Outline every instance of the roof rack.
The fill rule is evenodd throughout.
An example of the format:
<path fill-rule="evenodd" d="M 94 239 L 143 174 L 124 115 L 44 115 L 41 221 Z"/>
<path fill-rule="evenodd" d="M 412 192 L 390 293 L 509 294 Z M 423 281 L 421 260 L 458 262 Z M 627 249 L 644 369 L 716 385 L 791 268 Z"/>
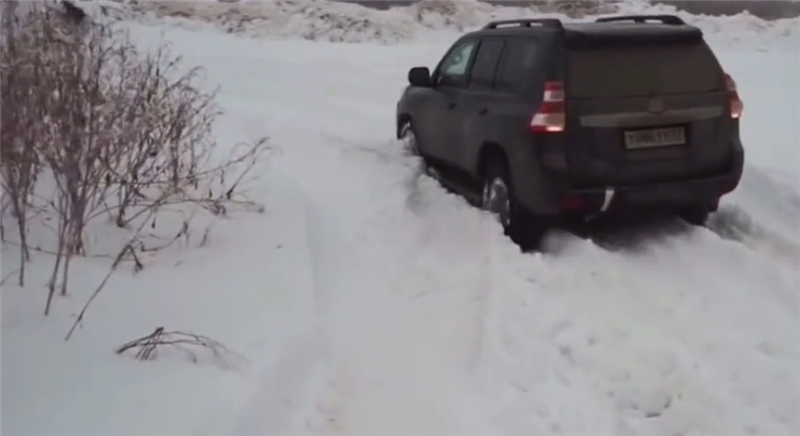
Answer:
<path fill-rule="evenodd" d="M 559 29 L 563 29 L 563 24 L 558 18 L 545 18 L 539 19 L 531 18 L 529 19 L 523 19 L 505 20 L 493 21 L 484 26 L 482 30 L 495 29 L 501 26 L 511 25 L 515 25 L 519 27 L 531 27 L 531 25 L 540 25 L 544 27 Z"/>
<path fill-rule="evenodd" d="M 647 21 L 659 21 L 664 24 L 669 25 L 683 25 L 687 23 L 679 17 L 674 15 L 660 14 L 662 15 L 630 15 L 607 17 L 602 17 L 595 20 L 596 23 L 602 23 L 632 21 L 635 23 L 644 23 Z"/>

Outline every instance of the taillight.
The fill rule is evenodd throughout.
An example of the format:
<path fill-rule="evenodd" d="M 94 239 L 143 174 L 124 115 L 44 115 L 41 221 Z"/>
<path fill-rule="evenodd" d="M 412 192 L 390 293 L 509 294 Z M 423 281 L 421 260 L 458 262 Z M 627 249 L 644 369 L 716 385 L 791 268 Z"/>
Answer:
<path fill-rule="evenodd" d="M 735 119 L 739 119 L 742 115 L 743 111 L 743 103 L 738 93 L 737 86 L 735 81 L 730 75 L 726 73 L 725 75 L 726 85 L 727 90 L 730 98 L 731 118 Z"/>
<path fill-rule="evenodd" d="M 550 132 L 563 132 L 565 125 L 565 96 L 563 82 L 546 82 L 544 89 L 543 102 L 538 111 L 531 120 L 530 125 L 531 132 L 541 133 Z"/>

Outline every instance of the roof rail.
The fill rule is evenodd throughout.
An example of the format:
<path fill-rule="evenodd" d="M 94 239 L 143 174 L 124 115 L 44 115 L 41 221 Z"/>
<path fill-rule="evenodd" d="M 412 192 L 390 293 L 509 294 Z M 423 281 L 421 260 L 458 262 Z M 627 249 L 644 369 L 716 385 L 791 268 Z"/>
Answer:
<path fill-rule="evenodd" d="M 606 17 L 597 18 L 594 22 L 601 23 L 632 21 L 636 23 L 644 23 L 647 21 L 659 21 L 664 24 L 669 25 L 683 25 L 687 23 L 679 17 L 674 15 L 660 14 L 662 15 L 629 15 Z"/>
<path fill-rule="evenodd" d="M 563 24 L 558 18 L 545 18 L 539 19 L 532 18 L 528 19 L 521 19 L 505 20 L 493 21 L 484 26 L 482 30 L 495 29 L 500 26 L 515 25 L 519 27 L 531 27 L 531 25 L 540 25 L 544 27 L 548 27 L 558 29 L 563 29 Z"/>

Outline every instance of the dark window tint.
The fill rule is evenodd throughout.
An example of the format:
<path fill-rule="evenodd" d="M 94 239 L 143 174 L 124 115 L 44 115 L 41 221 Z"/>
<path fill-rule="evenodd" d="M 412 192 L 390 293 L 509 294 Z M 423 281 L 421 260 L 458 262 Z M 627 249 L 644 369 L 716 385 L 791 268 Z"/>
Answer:
<path fill-rule="evenodd" d="M 495 89 L 503 92 L 514 93 L 521 91 L 527 84 L 532 79 L 530 75 L 537 61 L 539 54 L 539 50 L 536 41 L 527 39 L 509 39 L 503 52 L 496 76 L 495 85 Z"/>
<path fill-rule="evenodd" d="M 490 90 L 491 88 L 498 62 L 500 58 L 505 42 L 503 40 L 494 38 L 484 40 L 480 43 L 472 69 L 469 82 L 469 89 L 474 90 Z"/>
<path fill-rule="evenodd" d="M 477 41 L 467 41 L 454 48 L 443 60 L 440 66 L 437 81 L 438 86 L 465 87 L 467 80 L 467 70 L 471 56 L 477 44 Z"/>
<path fill-rule="evenodd" d="M 625 97 L 709 92 L 723 89 L 721 67 L 710 49 L 704 43 L 694 44 L 653 45 L 574 51 L 568 55 L 568 91 L 570 96 L 590 98 Z"/>

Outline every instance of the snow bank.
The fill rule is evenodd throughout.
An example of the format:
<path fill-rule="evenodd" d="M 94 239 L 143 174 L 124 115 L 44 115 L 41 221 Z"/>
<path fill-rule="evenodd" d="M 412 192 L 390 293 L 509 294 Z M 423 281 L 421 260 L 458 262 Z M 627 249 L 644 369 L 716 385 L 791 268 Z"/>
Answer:
<path fill-rule="evenodd" d="M 772 45 L 777 38 L 793 48 L 800 47 L 800 18 L 767 21 L 746 13 L 730 17 L 715 17 L 689 14 L 664 5 L 651 5 L 635 0 L 611 4 L 598 3 L 590 9 L 572 7 L 569 2 L 560 2 L 544 7 L 500 7 L 473 0 L 424 0 L 409 6 L 377 10 L 354 4 L 319 0 L 279 0 L 275 1 L 241 1 L 229 2 L 207 1 L 151 1 L 127 5 L 127 16 L 155 24 L 166 20 L 175 26 L 197 28 L 199 24 L 209 25 L 233 33 L 262 38 L 297 38 L 336 42 L 376 42 L 386 44 L 414 41 L 429 41 L 440 36 L 451 40 L 457 32 L 474 29 L 493 19 L 503 19 L 534 15 L 560 18 L 566 21 L 582 21 L 599 14 L 620 13 L 671 13 L 676 14 L 707 32 L 710 38 L 739 46 L 743 42 L 765 44 L 768 39 Z M 125 15 L 119 3 L 102 2 L 103 14 L 119 17 Z M 97 3 L 84 0 L 82 4 Z"/>

